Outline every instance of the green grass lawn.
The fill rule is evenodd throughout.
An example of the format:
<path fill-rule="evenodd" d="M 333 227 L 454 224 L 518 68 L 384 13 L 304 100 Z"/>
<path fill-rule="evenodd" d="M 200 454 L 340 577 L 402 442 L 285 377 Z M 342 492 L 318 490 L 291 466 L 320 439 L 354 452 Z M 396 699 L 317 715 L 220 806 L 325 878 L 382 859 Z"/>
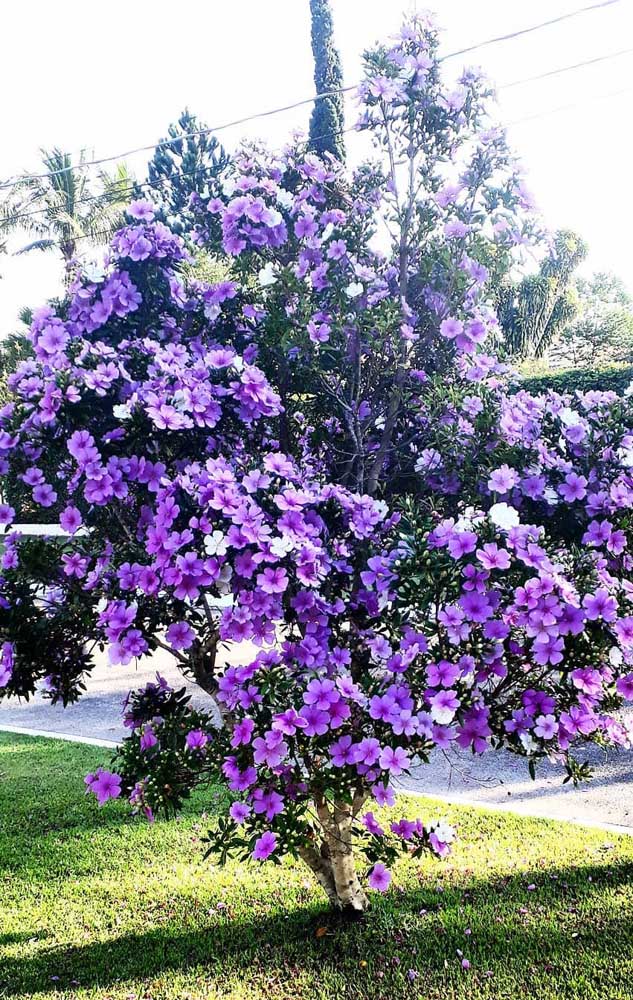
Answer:
<path fill-rule="evenodd" d="M 633 839 L 556 823 L 403 798 L 402 814 L 449 817 L 459 828 L 460 840 L 449 861 L 401 862 L 386 896 L 374 896 L 373 908 L 362 925 L 339 925 L 328 913 L 307 872 L 297 865 L 234 865 L 223 870 L 202 861 L 201 838 L 214 809 L 213 797 L 197 798 L 180 821 L 147 823 L 130 819 L 120 804 L 100 810 L 83 793 L 83 773 L 105 760 L 107 752 L 67 743 L 0 735 L 0 997 L 183 1000 L 315 1000 L 416 997 L 424 1000 L 562 998 L 630 1000 L 633 990 Z M 459 951 L 472 963 L 469 971 L 462 970 Z"/>

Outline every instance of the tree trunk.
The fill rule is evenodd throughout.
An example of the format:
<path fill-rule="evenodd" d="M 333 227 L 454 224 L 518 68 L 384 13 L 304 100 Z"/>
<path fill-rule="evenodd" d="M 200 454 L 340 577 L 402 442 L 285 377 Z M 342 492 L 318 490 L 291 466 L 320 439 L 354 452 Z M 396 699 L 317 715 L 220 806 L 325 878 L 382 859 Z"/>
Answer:
<path fill-rule="evenodd" d="M 319 819 L 325 836 L 319 852 L 314 846 L 306 846 L 300 850 L 300 856 L 311 869 L 334 907 L 350 918 L 359 918 L 368 909 L 369 901 L 361 885 L 356 871 L 352 835 L 353 809 L 348 803 L 335 803 L 331 812 L 325 799 L 321 799 L 316 802 Z"/>

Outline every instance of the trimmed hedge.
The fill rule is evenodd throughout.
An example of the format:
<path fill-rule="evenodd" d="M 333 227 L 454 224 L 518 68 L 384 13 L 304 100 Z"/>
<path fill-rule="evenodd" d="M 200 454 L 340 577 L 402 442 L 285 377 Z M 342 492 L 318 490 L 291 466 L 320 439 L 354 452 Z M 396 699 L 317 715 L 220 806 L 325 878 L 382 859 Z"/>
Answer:
<path fill-rule="evenodd" d="M 633 380 L 633 365 L 613 365 L 608 367 L 596 368 L 585 368 L 565 369 L 543 375 L 522 377 L 512 386 L 513 391 L 525 390 L 533 394 L 543 393 L 551 390 L 561 393 L 578 391 L 585 392 L 593 390 L 614 391 L 621 396 Z"/>

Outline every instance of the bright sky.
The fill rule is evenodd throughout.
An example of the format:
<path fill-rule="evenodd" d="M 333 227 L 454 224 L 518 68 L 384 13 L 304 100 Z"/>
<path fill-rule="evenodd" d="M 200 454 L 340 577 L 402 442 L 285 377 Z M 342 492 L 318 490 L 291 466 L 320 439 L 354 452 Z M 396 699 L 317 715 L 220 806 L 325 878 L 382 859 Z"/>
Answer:
<path fill-rule="evenodd" d="M 97 157 L 157 141 L 186 105 L 210 126 L 300 100 L 313 94 L 308 0 L 107 0 L 66 0 L 60 5 L 44 0 L 22 0 L 3 9 L 5 43 L 0 68 L 0 93 L 4 94 L 0 156 L 0 181 L 16 173 L 39 170 L 38 147 L 55 145 L 73 152 L 85 147 Z M 633 224 L 633 201 L 629 194 L 632 147 L 629 121 L 633 87 L 633 53 L 573 71 L 500 91 L 499 119 L 510 124 L 510 140 L 526 166 L 529 184 L 550 227 L 574 228 L 590 243 L 591 255 L 585 270 L 612 269 L 622 276 L 633 290 L 633 258 L 630 247 Z M 479 64 L 500 85 L 633 47 L 633 0 L 621 1 L 514 40 L 491 46 L 446 64 L 454 74 L 464 64 Z M 549 19 L 588 4 L 590 0 L 420 0 L 417 9 L 434 8 L 444 29 L 443 50 L 448 52 Z M 337 44 L 341 53 L 346 84 L 358 81 L 362 50 L 398 29 L 403 14 L 417 6 L 408 0 L 332 0 Z M 59 291 L 60 264 L 54 255 L 34 254 L 0 260 L 0 336 L 12 330 L 20 306 L 35 305 Z M 293 128 L 307 128 L 310 105 L 221 133 L 229 148 L 243 136 L 262 136 L 273 146 L 282 143 Z M 146 156 L 129 162 L 142 179 Z"/>

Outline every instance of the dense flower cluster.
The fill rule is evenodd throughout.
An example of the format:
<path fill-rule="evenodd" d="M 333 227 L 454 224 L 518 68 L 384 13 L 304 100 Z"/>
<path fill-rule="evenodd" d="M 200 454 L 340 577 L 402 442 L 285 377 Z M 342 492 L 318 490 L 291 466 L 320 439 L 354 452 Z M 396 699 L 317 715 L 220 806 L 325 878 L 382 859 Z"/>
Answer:
<path fill-rule="evenodd" d="M 11 528 L 16 512 L 0 507 L 6 531 L 0 586 L 0 690 L 27 697 L 41 681 L 52 699 L 66 702 L 80 696 L 97 644 L 117 666 L 163 646 L 210 697 L 206 713 L 161 678 L 129 696 L 124 718 L 130 731 L 110 770 L 100 769 L 85 780 L 100 803 L 123 795 L 150 819 L 158 809 L 175 810 L 199 782 L 222 780 L 231 792 L 231 806 L 209 837 L 209 850 L 262 860 L 290 852 L 303 857 L 334 904 L 361 911 L 367 902 L 355 868 L 355 845 L 370 864 L 369 887 L 385 891 L 397 851 L 448 853 L 454 832 L 444 824 L 400 819 L 381 826 L 371 808 L 395 804 L 394 783 L 435 749 L 508 747 L 531 761 L 549 754 L 565 762 L 572 778 L 583 776 L 573 750 L 584 739 L 627 745 L 632 736 L 611 711 L 633 692 L 633 601 L 630 508 L 633 491 L 633 407 L 611 394 L 536 397 L 506 394 L 507 372 L 486 347 L 498 328 L 488 295 L 491 265 L 515 252 L 535 228 L 519 172 L 486 113 L 487 85 L 469 71 L 449 90 L 440 82 L 436 35 L 425 19 L 414 19 L 393 46 L 369 55 L 359 124 L 389 153 L 390 169 L 364 167 L 349 179 L 339 166 L 291 148 L 280 156 L 249 148 L 236 154 L 211 201 L 191 198 L 197 225 L 188 246 L 155 219 L 151 203 L 135 201 L 102 272 L 81 272 L 61 309 L 36 312 L 31 332 L 34 355 L 10 378 L 14 401 L 0 411 L 0 471 L 23 483 L 33 505 L 56 512 L 65 539 L 27 539 Z M 225 264 L 224 276 L 212 284 L 185 278 L 190 251 L 201 244 Z M 222 646 L 247 641 L 259 650 L 240 666 L 223 663 Z M 393 248 L 375 249 L 379 221 L 393 232 Z M 409 160 L 408 177 L 400 176 L 398 151 Z"/>

